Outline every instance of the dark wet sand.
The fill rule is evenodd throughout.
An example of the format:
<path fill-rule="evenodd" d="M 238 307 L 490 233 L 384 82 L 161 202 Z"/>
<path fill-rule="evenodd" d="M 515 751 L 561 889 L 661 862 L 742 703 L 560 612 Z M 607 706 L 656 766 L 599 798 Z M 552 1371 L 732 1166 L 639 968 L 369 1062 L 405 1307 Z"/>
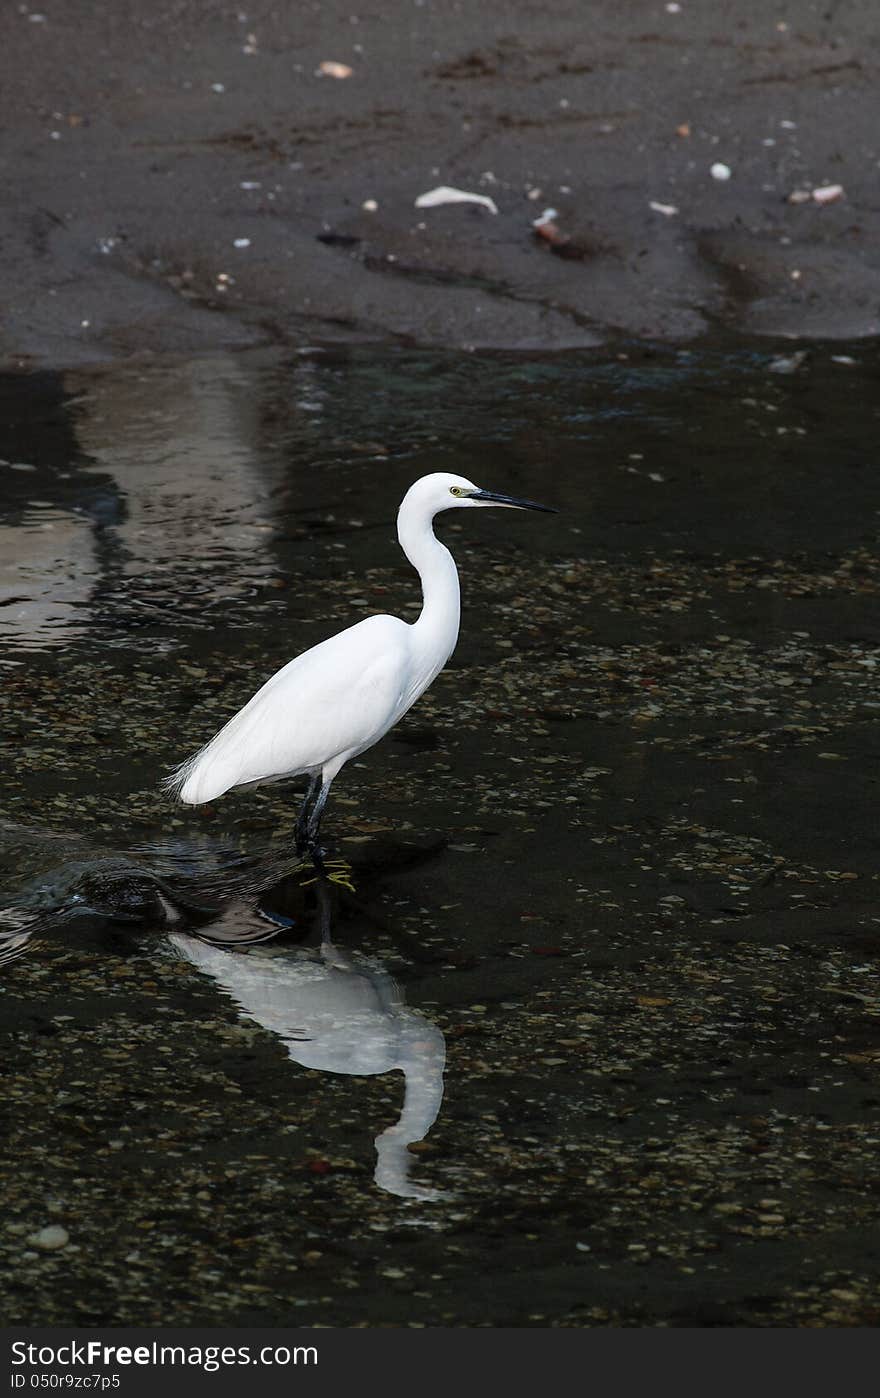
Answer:
<path fill-rule="evenodd" d="M 465 602 L 462 641 L 450 667 L 398 731 L 339 779 L 326 827 L 355 868 L 356 898 L 340 893 L 339 945 L 377 958 L 447 1039 L 447 1098 L 411 1168 L 414 1181 L 455 1194 L 443 1203 L 405 1202 L 375 1188 L 373 1139 L 401 1110 L 401 1075 L 355 1078 L 297 1068 L 274 1035 L 242 1020 L 210 980 L 160 954 L 166 928 L 82 922 L 47 935 L 4 971 L 4 1317 L 15 1322 L 114 1324 L 875 1326 L 880 1318 L 880 1084 L 877 861 L 878 705 L 876 357 L 852 344 L 771 371 L 767 357 L 649 355 L 562 363 L 405 356 L 211 363 L 210 380 L 183 366 L 70 377 L 66 448 L 55 399 L 29 401 L 17 447 L 44 464 L 19 492 L 93 510 L 94 577 L 80 636 L 63 649 L 21 654 L 4 679 L 3 807 L 8 820 L 112 846 L 150 838 L 217 841 L 225 829 L 250 849 L 289 839 L 295 809 L 280 788 L 241 794 L 201 814 L 163 807 L 155 780 L 250 694 L 254 678 L 371 605 L 406 614 L 416 583 L 394 546 L 390 503 L 419 471 L 453 464 L 564 509 L 557 517 L 481 518 L 443 529 L 461 565 Z M 241 412 L 230 438 L 275 513 L 257 577 L 246 533 L 240 560 L 217 559 L 227 499 L 189 498 L 209 541 L 197 558 L 175 534 L 154 554 L 153 510 L 167 517 L 160 470 L 175 423 L 234 419 L 198 408 L 221 366 Z M 70 1244 L 45 1254 L 27 1238 L 58 1222 Z M 51 461 L 77 461 L 73 439 L 104 457 L 82 457 L 69 482 L 54 480 Z M 278 906 L 308 922 L 306 899 L 293 883 L 277 893 Z M 29 845 L 38 872 L 60 862 L 36 832 Z M 247 504 L 233 495 L 238 532 L 253 525 Z M 207 617 L 199 577 L 216 591 Z M 126 448 L 143 474 L 126 476 Z"/>
<path fill-rule="evenodd" d="M 0 211 L 1 359 L 12 366 L 59 365 L 159 351 L 191 352 L 271 341 L 381 340 L 434 346 L 557 349 L 634 337 L 684 342 L 717 332 L 808 337 L 871 337 L 880 327 L 876 6 L 865 0 L 824 7 L 815 3 L 684 5 L 675 13 L 660 0 L 564 0 L 544 9 L 520 1 L 455 7 L 396 0 L 362 15 L 336 0 L 306 9 L 253 0 L 243 20 L 202 0 L 151 6 L 107 0 L 85 6 L 6 7 L 1 19 L 0 159 L 8 190 Z M 470 205 L 416 211 L 415 197 L 442 184 L 494 198 L 499 215 Z M 557 208 L 564 245 L 554 251 L 533 236 L 532 221 L 547 205 Z M 841 200 L 820 208 L 810 191 L 833 183 L 844 187 Z M 315 75 L 325 59 L 348 64 L 353 75 L 343 80 Z M 712 178 L 712 164 L 727 165 L 731 179 Z"/>

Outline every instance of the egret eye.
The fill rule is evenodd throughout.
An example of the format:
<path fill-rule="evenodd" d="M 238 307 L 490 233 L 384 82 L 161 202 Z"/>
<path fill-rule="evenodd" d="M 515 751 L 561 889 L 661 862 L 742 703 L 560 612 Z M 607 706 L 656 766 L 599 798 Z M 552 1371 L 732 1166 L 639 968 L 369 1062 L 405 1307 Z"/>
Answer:
<path fill-rule="evenodd" d="M 460 497 L 466 494 L 465 490 L 462 487 L 454 486 L 450 488 L 450 492 L 453 496 Z"/>

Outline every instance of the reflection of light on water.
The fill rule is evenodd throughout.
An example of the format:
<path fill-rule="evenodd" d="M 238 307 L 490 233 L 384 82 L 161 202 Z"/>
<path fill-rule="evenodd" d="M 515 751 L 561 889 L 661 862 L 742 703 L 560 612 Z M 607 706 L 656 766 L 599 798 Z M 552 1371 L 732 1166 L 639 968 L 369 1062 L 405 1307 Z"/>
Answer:
<path fill-rule="evenodd" d="M 42 646 L 62 643 L 84 631 L 82 608 L 90 597 L 97 565 L 93 532 L 88 518 L 56 508 L 26 508 L 21 524 L 0 524 L 0 635 L 24 644 L 25 649 L 38 640 Z"/>
<path fill-rule="evenodd" d="M 446 1052 L 443 1032 L 418 1012 L 406 1007 L 393 980 L 377 961 L 354 960 L 326 941 L 319 957 L 300 950 L 269 957 L 255 949 L 245 954 L 223 950 L 186 934 L 172 933 L 169 939 L 177 951 L 214 980 L 236 1003 L 242 1012 L 282 1039 L 292 1060 L 310 1069 L 357 1076 L 378 1075 L 397 1069 L 404 1074 L 404 1102 L 398 1121 L 375 1138 L 377 1161 L 374 1179 L 381 1188 L 402 1197 L 427 1200 L 443 1197 L 441 1192 L 412 1183 L 408 1178 L 412 1158 L 406 1146 L 424 1138 L 437 1118 L 442 1100 Z"/>
<path fill-rule="evenodd" d="M 21 956 L 28 945 L 38 925 L 39 919 L 37 915 L 15 906 L 0 907 L 0 968 Z"/>
<path fill-rule="evenodd" d="M 106 373 L 68 373 L 66 384 L 78 394 L 74 420 L 79 444 L 91 459 L 93 470 L 112 476 L 125 504 L 113 528 L 124 548 L 119 577 L 149 583 L 166 571 L 178 589 L 186 575 L 212 599 L 236 595 L 274 574 L 273 566 L 264 549 L 274 525 L 269 496 L 282 467 L 260 448 L 259 400 L 251 372 L 229 356 Z"/>
<path fill-rule="evenodd" d="M 181 604 L 199 612 L 226 599 L 249 597 L 277 571 L 266 545 L 275 528 L 273 496 L 286 467 L 279 454 L 265 451 L 254 374 L 229 356 L 181 363 L 68 372 L 63 379 L 77 445 L 89 460 L 71 461 L 69 472 L 41 466 L 14 475 L 11 463 L 3 462 L 0 534 L 0 633 L 29 648 L 58 644 L 84 634 L 93 614 L 117 604 L 140 620 Z M 48 498 L 31 501 L 27 493 L 36 489 Z"/>

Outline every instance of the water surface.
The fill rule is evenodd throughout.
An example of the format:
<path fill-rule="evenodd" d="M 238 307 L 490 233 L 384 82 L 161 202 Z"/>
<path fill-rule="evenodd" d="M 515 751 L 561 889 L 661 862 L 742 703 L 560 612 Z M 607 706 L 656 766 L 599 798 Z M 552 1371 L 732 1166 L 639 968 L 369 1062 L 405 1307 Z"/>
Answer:
<path fill-rule="evenodd" d="M 153 362 L 0 381 L 0 653 L 3 750 L 0 850 L 7 1222 L 1 1237 L 5 1316 L 18 1323 L 588 1324 L 875 1324 L 880 1012 L 877 972 L 878 620 L 877 354 L 863 344 L 810 351 L 629 352 L 534 359 L 341 350 Z M 418 583 L 394 542 L 395 506 L 412 478 L 438 468 L 560 507 L 558 517 L 485 512 L 440 523 L 462 571 L 464 629 L 453 662 L 396 731 L 339 777 L 325 823 L 339 859 L 329 953 L 313 885 L 290 851 L 297 792 L 274 786 L 191 812 L 167 805 L 158 782 L 295 652 L 372 610 L 416 614 Z M 68 1246 L 47 1252 L 31 1239 L 52 1222 L 68 1230 Z"/>

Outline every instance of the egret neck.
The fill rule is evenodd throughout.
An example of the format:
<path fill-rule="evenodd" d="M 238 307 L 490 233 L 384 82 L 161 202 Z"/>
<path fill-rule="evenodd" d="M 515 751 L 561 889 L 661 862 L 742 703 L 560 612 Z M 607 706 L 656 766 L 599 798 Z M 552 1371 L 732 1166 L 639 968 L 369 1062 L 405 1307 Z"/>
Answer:
<path fill-rule="evenodd" d="M 411 628 L 413 653 L 417 663 L 417 673 L 411 677 L 411 687 L 420 693 L 442 669 L 457 644 L 460 621 L 460 592 L 457 568 L 451 553 L 435 536 L 432 525 L 433 515 L 414 501 L 405 498 L 398 515 L 398 539 L 403 552 L 420 576 L 423 598 L 422 612 Z"/>

